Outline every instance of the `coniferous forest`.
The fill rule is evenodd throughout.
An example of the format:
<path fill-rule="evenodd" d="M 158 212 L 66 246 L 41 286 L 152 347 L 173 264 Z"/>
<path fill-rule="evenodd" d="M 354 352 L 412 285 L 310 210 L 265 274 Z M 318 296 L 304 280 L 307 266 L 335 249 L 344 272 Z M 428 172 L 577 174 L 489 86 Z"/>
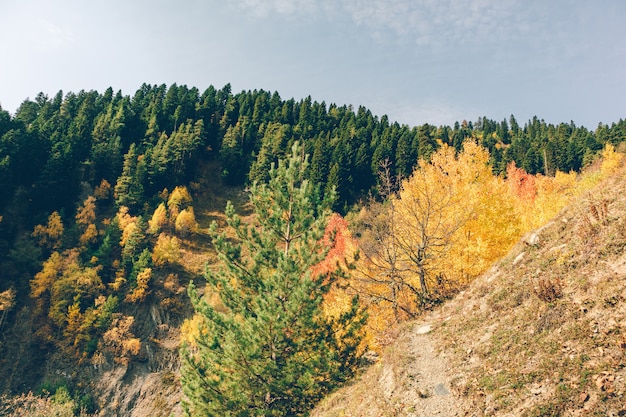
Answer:
<path fill-rule="evenodd" d="M 141 306 L 158 292 L 160 308 L 180 322 L 194 310 L 206 314 L 204 325 L 223 335 L 223 344 L 202 334 L 196 337 L 207 350 L 233 352 L 233 338 L 247 338 L 250 346 L 259 343 L 253 329 L 276 332 L 269 318 L 259 328 L 243 326 L 239 317 L 249 314 L 256 320 L 264 315 L 260 285 L 299 293 L 295 300 L 281 299 L 272 309 L 288 308 L 293 318 L 308 314 L 306 323 L 282 323 L 281 335 L 295 333 L 281 342 L 285 367 L 303 378 L 297 381 L 266 363 L 256 376 L 267 382 L 264 392 L 252 394 L 241 385 L 246 375 L 214 384 L 216 390 L 240 389 L 233 400 L 244 411 L 246 398 L 254 397 L 259 410 L 276 404 L 275 416 L 299 413 L 354 374 L 362 350 L 358 345 L 369 338 L 359 333 L 367 316 L 352 296 L 345 296 L 345 307 L 322 314 L 324 299 L 341 298 L 333 283 L 355 268 L 348 264 L 341 272 L 331 268 L 313 279 L 309 270 L 329 253 L 316 247 L 333 212 L 346 216 L 369 204 L 374 215 L 354 222 L 355 235 L 376 234 L 376 224 L 394 224 L 392 216 L 402 216 L 402 206 L 378 215 L 372 202 L 393 201 L 429 182 L 445 183 L 425 168 L 432 157 L 441 168 L 456 166 L 460 172 L 484 157 L 493 178 L 517 178 L 519 191 L 537 177 L 547 178 L 583 170 L 608 146 L 617 146 L 626 140 L 625 120 L 589 129 L 571 122 L 552 125 L 536 117 L 524 122 L 515 119 L 460 121 L 451 126 L 403 125 L 359 107 L 281 98 L 279 94 L 260 90 L 233 93 L 229 84 L 220 89 L 143 84 L 132 97 L 113 90 L 44 95 L 23 102 L 14 115 L 0 109 L 0 371 L 5 374 L 0 393 L 15 394 L 38 389 L 49 382 L 48 393 L 67 392 L 77 403 L 76 409 L 92 413 L 103 407 L 78 377 L 62 384 L 43 380 L 45 359 L 55 351 L 96 369 L 116 365 L 125 366 L 143 354 L 140 318 Z M 214 226 L 200 234 L 196 202 L 207 182 L 248 191 L 261 221 L 249 231 L 229 206 L 225 210 L 234 235 L 227 238 Z M 258 250 L 297 277 L 307 276 L 317 289 L 277 281 L 249 282 L 234 286 L 224 270 L 190 277 L 183 266 L 191 241 L 215 245 L 227 267 L 248 277 L 262 272 L 271 276 L 277 265 L 245 257 Z M 412 317 L 413 310 L 435 303 L 437 296 L 428 282 L 430 268 L 421 257 L 415 263 L 419 284 L 402 283 L 414 301 L 378 295 L 378 301 L 390 302 L 396 319 Z M 225 371 L 215 359 L 194 357 L 198 345 L 186 345 L 183 368 L 199 374 Z M 265 222 L 282 220 L 272 216 L 291 204 L 300 204 L 301 214 L 287 216 L 303 228 L 297 237 Z M 195 278 L 220 295 L 211 307 L 191 285 L 190 297 L 178 291 Z M 313 367 L 329 377 L 319 392 L 307 388 L 315 378 Z M 448 238 L 480 215 L 458 221 L 445 233 Z M 360 259 L 376 258 L 377 248 L 362 246 Z M 328 351 L 306 348 L 307 336 L 328 347 Z M 188 376 L 187 397 L 194 398 L 190 386 L 202 385 L 197 376 Z M 450 184 L 450 189 L 470 191 L 479 174 L 464 185 Z M 278 174 L 289 159 L 299 174 Z M 16 334 L 29 335 L 19 348 L 11 337 Z M 270 242 L 254 230 L 266 230 L 278 240 Z M 314 357 L 315 365 L 301 361 L 300 351 Z M 226 403 L 205 413 L 220 413 L 235 403 Z M 441 272 L 432 272 L 432 283 L 446 281 Z M 311 232 L 300 248 L 292 242 Z M 252 244 L 244 248 L 230 242 L 230 238 Z M 273 196 L 277 189 L 302 191 Z M 39 360 L 29 365 L 18 359 L 22 356 Z M 341 241 L 341 233 L 333 231 L 331 241 Z M 300 398 L 300 403 L 284 401 L 289 395 Z M 303 252 L 313 256 L 299 265 Z M 411 175 L 421 166 L 424 177 Z M 255 307 L 237 312 L 246 302 Z M 444 204 L 452 205 L 457 197 L 449 197 Z M 312 305 L 304 313 L 295 307 Z M 278 189 L 263 188 L 274 181 Z M 318 291 L 317 298 L 301 301 Z M 287 206 L 271 207 L 278 200 Z M 381 231 L 401 236 L 401 231 Z"/>
<path fill-rule="evenodd" d="M 438 127 L 426 124 L 413 127 L 396 123 L 384 116 L 378 117 L 366 109 L 315 102 L 309 97 L 300 101 L 282 99 L 277 92 L 249 91 L 233 94 L 229 84 L 221 89 L 210 87 L 204 91 L 175 85 L 144 85 L 131 97 L 109 89 L 101 94 L 95 91 L 64 94 L 60 92 L 51 98 L 43 94 L 24 102 L 13 116 L 3 111 L 0 115 L 1 153 L 1 209 L 15 215 L 4 220 L 3 237 L 14 236 L 21 225 L 29 227 L 46 213 L 74 207 L 84 184 L 95 188 L 104 180 L 119 188 L 115 203 L 127 205 L 134 211 L 158 192 L 192 180 L 196 161 L 205 158 L 219 159 L 223 168 L 218 174 L 229 184 L 236 185 L 266 179 L 269 164 L 286 154 L 295 140 L 301 141 L 311 158 L 309 177 L 323 190 L 335 186 L 339 195 L 336 208 L 344 210 L 377 187 L 378 164 L 387 158 L 391 161 L 394 175 L 408 177 L 421 156 L 428 158 L 442 142 L 460 149 L 465 139 L 474 137 L 489 150 L 494 173 L 503 173 L 511 160 L 530 174 L 578 171 L 608 142 L 615 144 L 623 140 L 626 123 L 622 120 L 610 126 L 600 124 L 594 131 L 571 123 L 547 124 L 536 117 L 521 125 L 512 115 L 508 120 L 496 121 L 485 118 Z"/>

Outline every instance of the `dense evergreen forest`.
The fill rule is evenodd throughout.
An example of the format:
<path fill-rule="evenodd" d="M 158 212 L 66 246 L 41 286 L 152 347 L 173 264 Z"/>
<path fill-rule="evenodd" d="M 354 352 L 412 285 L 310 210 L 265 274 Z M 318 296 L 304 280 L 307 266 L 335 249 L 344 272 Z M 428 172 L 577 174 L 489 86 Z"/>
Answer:
<path fill-rule="evenodd" d="M 608 144 L 616 145 L 626 140 L 626 122 L 622 120 L 609 126 L 601 124 L 594 131 L 571 123 L 548 124 L 536 117 L 520 126 L 514 117 L 499 122 L 483 118 L 438 127 L 427 124 L 413 127 L 390 121 L 387 116 L 376 116 L 365 108 L 314 102 L 311 97 L 298 101 L 261 90 L 233 93 L 229 84 L 218 90 L 211 86 L 203 92 L 186 86 L 144 85 L 131 97 L 109 89 L 104 92 L 57 93 L 52 99 L 41 92 L 33 101 L 26 99 L 13 116 L 0 108 L 0 323 L 0 329 L 30 297 L 36 300 L 33 315 L 40 315 L 38 342 L 58 346 L 82 358 L 110 354 L 117 361 L 135 350 L 131 316 L 115 315 L 119 304 L 143 301 L 148 282 L 161 266 L 175 262 L 181 239 L 194 227 L 192 199 L 185 187 L 198 181 L 199 168 L 208 161 L 217 168 L 207 174 L 231 186 L 242 186 L 268 182 L 271 165 L 287 157 L 296 141 L 310 157 L 305 176 L 322 196 L 336 193 L 334 211 L 344 213 L 369 196 L 382 195 L 379 171 L 384 160 L 391 178 L 408 178 L 422 158 L 426 160 L 445 144 L 459 152 L 469 137 L 488 150 L 492 172 L 504 176 L 511 161 L 528 173 L 552 176 L 557 172 L 581 171 Z M 122 340 L 102 343 L 102 335 L 114 328 Z M 158 235 L 163 228 L 170 233 Z"/>
<path fill-rule="evenodd" d="M 553 126 L 535 117 L 521 127 L 513 116 L 500 122 L 482 118 L 475 122 L 455 123 L 454 127 L 425 125 L 411 127 L 390 121 L 387 116 L 377 117 L 365 108 L 313 102 L 310 97 L 299 101 L 282 99 L 277 92 L 251 91 L 232 94 L 230 84 L 219 90 L 211 87 L 202 93 L 197 89 L 184 86 L 144 85 L 131 97 L 108 90 L 101 94 L 95 91 L 64 94 L 60 91 L 52 99 L 40 93 L 34 101 L 25 100 L 14 116 L 0 111 L 0 210 L 14 213 L 19 203 L 28 202 L 19 212 L 24 218 L 39 220 L 38 215 L 75 205 L 82 183 L 95 187 L 104 179 L 120 188 L 117 202 L 135 208 L 162 189 L 190 181 L 197 158 L 218 157 L 223 167 L 221 174 L 232 185 L 265 179 L 270 163 L 283 156 L 295 140 L 301 141 L 313 159 L 309 177 L 323 189 L 334 184 L 339 191 L 339 204 L 348 206 L 376 187 L 378 164 L 385 159 L 392 161 L 393 175 L 406 176 L 411 173 L 420 157 L 429 157 L 442 142 L 460 149 L 465 138 L 474 137 L 491 152 L 494 172 L 502 173 L 511 160 L 531 174 L 577 171 L 607 142 L 615 144 L 623 140 L 626 128 L 623 119 L 611 126 L 599 125 L 595 132 L 568 122 Z M 9 232 L 4 225 L 3 237 Z"/>
<path fill-rule="evenodd" d="M 296 140 L 304 144 L 304 151 L 312 157 L 308 177 L 324 191 L 335 185 L 338 195 L 335 210 L 343 211 L 371 192 L 376 194 L 379 164 L 389 158 L 393 176 L 407 177 L 421 158 L 428 158 L 442 142 L 460 149 L 465 139 L 473 137 L 489 150 L 494 173 L 503 173 L 511 160 L 531 174 L 579 171 L 607 142 L 618 144 L 626 135 L 626 123 L 622 120 L 610 126 L 600 124 L 595 131 L 571 123 L 549 124 L 535 117 L 521 127 L 514 117 L 498 122 L 484 117 L 476 121 L 438 127 L 427 124 L 413 127 L 390 121 L 387 116 L 377 117 L 364 107 L 340 106 L 313 101 L 310 97 L 299 101 L 282 99 L 278 94 L 260 90 L 233 93 L 229 84 L 218 90 L 212 86 L 202 92 L 194 87 L 144 84 L 132 97 L 109 89 L 101 94 L 95 91 L 63 94 L 60 90 L 52 99 L 41 92 L 34 100 L 25 100 L 14 115 L 0 110 L 0 258 L 3 264 L 0 289 L 13 285 L 24 288 L 20 282 L 24 262 L 10 257 L 17 237 L 41 223 L 55 210 L 70 217 L 86 187 L 94 189 L 104 181 L 115 187 L 116 204 L 127 206 L 137 215 L 159 191 L 192 181 L 197 161 L 208 158 L 218 159 L 222 167 L 220 174 L 228 184 L 236 185 L 266 180 L 270 164 L 282 158 Z"/>
<path fill-rule="evenodd" d="M 612 126 L 600 125 L 594 132 L 570 122 L 552 126 L 535 117 L 521 127 L 513 116 L 500 122 L 482 118 L 475 122 L 455 123 L 454 127 L 424 125 L 411 127 L 390 121 L 386 116 L 376 117 L 368 109 L 313 102 L 310 97 L 299 101 L 282 99 L 277 92 L 250 91 L 233 94 L 229 84 L 220 90 L 210 87 L 202 93 L 198 89 L 175 85 L 144 85 L 131 97 L 109 89 L 102 94 L 94 91 L 64 94 L 60 91 L 52 99 L 40 93 L 34 101 L 26 100 L 13 117 L 5 111 L 0 112 L 0 210 L 4 211 L 28 200 L 28 211 L 20 211 L 25 218 L 75 204 L 82 182 L 95 187 L 103 179 L 127 188 L 118 202 L 135 206 L 161 189 L 191 180 L 194 159 L 217 156 L 224 166 L 221 174 L 231 185 L 265 179 L 270 163 L 281 157 L 296 139 L 304 143 L 306 153 L 313 155 L 309 176 L 323 189 L 331 184 L 337 186 L 340 203 L 350 205 L 376 186 L 378 166 L 383 159 L 391 159 L 395 175 L 406 176 L 411 173 L 419 157 L 428 157 L 442 143 L 451 144 L 459 149 L 466 138 L 474 136 L 490 151 L 494 172 L 503 172 L 511 160 L 531 174 L 577 171 L 607 142 L 616 143 L 624 139 L 626 129 L 622 120 Z"/>

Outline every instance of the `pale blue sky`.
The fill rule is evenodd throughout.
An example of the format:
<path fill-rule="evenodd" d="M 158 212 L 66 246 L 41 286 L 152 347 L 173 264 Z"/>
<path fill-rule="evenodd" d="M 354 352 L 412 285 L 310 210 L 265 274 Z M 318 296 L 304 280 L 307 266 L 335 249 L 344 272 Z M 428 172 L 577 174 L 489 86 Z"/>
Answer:
<path fill-rule="evenodd" d="M 535 115 L 551 123 L 574 121 L 593 130 L 599 122 L 610 123 L 626 117 L 626 1 L 620 0 L 379 0 L 111 0 L 104 2 L 73 0 L 0 0 L 0 105 L 12 113 L 26 97 L 33 99 L 40 90 L 52 97 L 57 91 L 104 90 L 110 86 L 132 96 L 142 83 L 189 85 L 202 91 L 211 84 L 218 88 L 230 82 L 234 92 L 255 89 L 278 91 L 282 98 L 300 99 L 310 95 L 316 101 L 367 107 L 376 115 L 388 114 L 389 118 L 412 126 L 427 123 L 439 125 L 486 116 L 499 121 L 513 114 L 522 124 Z"/>

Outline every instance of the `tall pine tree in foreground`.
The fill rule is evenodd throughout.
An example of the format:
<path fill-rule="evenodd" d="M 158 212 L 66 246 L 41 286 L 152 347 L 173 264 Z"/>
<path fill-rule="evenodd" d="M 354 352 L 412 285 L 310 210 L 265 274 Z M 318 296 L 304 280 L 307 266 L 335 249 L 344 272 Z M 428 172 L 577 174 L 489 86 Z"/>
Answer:
<path fill-rule="evenodd" d="M 353 376 L 360 357 L 361 335 L 365 317 L 355 297 L 351 306 L 335 317 L 330 317 L 323 312 L 324 297 L 342 275 L 339 269 L 331 274 L 313 275 L 312 268 L 324 259 L 329 249 L 322 238 L 330 215 L 331 197 L 321 201 L 315 186 L 305 179 L 308 162 L 301 155 L 301 148 L 296 144 L 293 148 L 291 157 L 271 169 L 269 184 L 254 184 L 250 191 L 250 200 L 255 212 L 253 224 L 245 224 L 235 213 L 231 203 L 226 208 L 228 223 L 237 237 L 236 244 L 224 234 L 217 234 L 215 224 L 212 228 L 214 243 L 223 264 L 217 272 L 207 271 L 206 295 L 218 295 L 209 302 L 190 284 L 189 292 L 200 323 L 193 343 L 182 346 L 182 382 L 186 400 L 184 407 L 187 414 L 194 416 L 278 416 L 306 414 L 322 397 Z"/>

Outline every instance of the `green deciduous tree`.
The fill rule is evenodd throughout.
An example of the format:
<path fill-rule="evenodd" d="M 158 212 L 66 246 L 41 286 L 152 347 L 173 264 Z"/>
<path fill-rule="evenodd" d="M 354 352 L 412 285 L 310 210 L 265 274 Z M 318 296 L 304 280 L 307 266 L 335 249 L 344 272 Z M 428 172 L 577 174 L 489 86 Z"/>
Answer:
<path fill-rule="evenodd" d="M 256 214 L 253 225 L 244 224 L 229 203 L 227 208 L 228 222 L 240 243 L 233 243 L 223 234 L 217 235 L 213 225 L 214 241 L 224 266 L 217 272 L 207 271 L 207 294 L 218 295 L 213 303 L 199 296 L 195 287 L 190 286 L 190 294 L 202 327 L 195 335 L 194 343 L 183 347 L 182 383 L 186 397 L 185 410 L 189 416 L 276 416 L 304 414 L 326 394 L 353 375 L 360 356 L 360 331 L 366 319 L 355 297 L 350 308 L 338 317 L 330 318 L 324 315 L 322 307 L 324 296 L 341 275 L 339 271 L 325 275 L 314 275 L 311 268 L 323 260 L 328 250 L 322 239 L 329 214 L 330 197 L 321 202 L 316 189 L 306 178 L 307 159 L 302 159 L 300 147 L 296 144 L 288 161 L 282 161 L 270 171 L 270 184 L 253 184 L 250 199 Z"/>

